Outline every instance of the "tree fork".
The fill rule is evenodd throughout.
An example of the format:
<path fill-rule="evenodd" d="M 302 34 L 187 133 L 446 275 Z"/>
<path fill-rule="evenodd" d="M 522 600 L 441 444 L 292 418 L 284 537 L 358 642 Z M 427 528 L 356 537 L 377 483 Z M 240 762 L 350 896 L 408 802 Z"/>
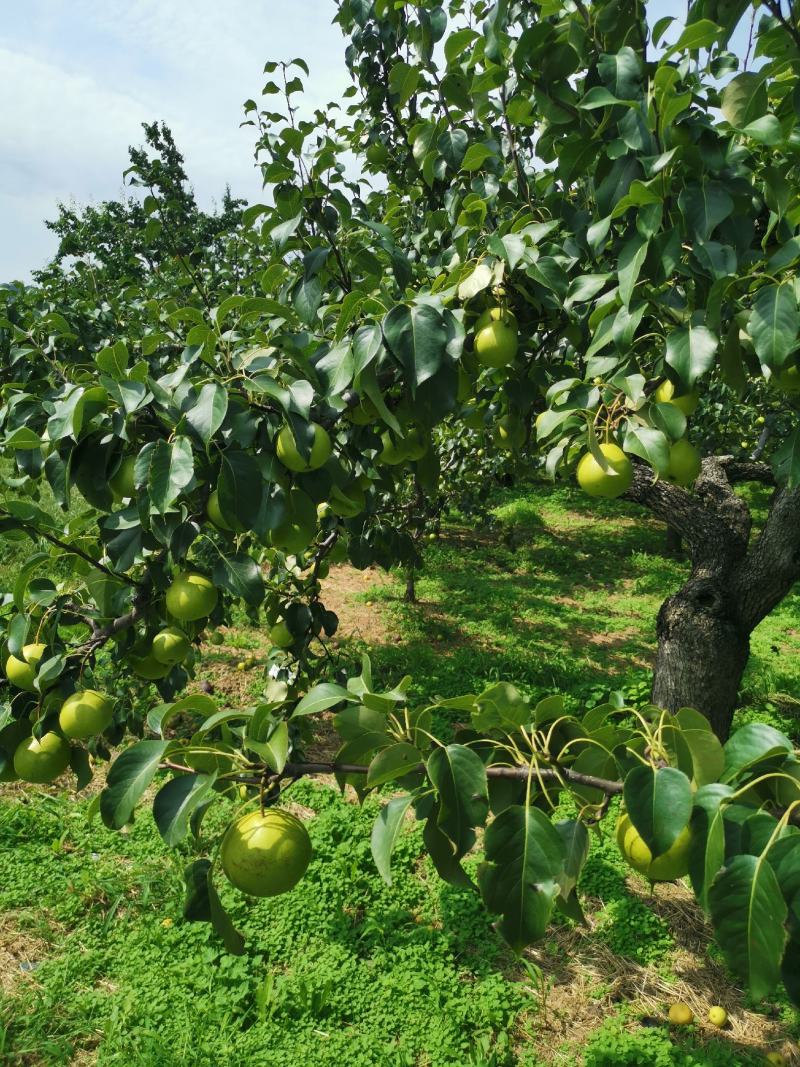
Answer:
<path fill-rule="evenodd" d="M 652 702 L 674 713 L 682 706 L 691 706 L 705 714 L 720 739 L 726 740 L 738 699 L 739 686 L 749 657 L 749 637 L 753 629 L 786 596 L 800 576 L 800 489 L 775 491 L 766 523 L 758 538 L 751 543 L 752 517 L 745 501 L 734 492 L 735 483 L 754 481 L 775 486 L 773 471 L 763 462 L 723 456 L 706 458 L 693 493 L 655 478 L 650 468 L 638 463 L 628 498 L 648 508 L 683 540 L 692 563 L 692 573 L 681 589 L 667 599 L 659 611 L 657 626 L 658 648 L 653 680 Z"/>

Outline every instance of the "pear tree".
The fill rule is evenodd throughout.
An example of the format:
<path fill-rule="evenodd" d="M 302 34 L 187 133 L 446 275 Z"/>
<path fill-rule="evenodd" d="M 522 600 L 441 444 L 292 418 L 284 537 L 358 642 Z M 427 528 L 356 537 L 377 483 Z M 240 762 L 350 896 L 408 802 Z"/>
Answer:
<path fill-rule="evenodd" d="M 244 105 L 265 187 L 264 203 L 245 206 L 228 195 L 215 216 L 198 211 L 169 131 L 150 125 L 126 175 L 142 198 L 58 216 L 59 256 L 32 284 L 0 288 L 0 445 L 3 455 L 0 536 L 29 550 L 0 607 L 4 686 L 0 717 L 0 777 L 42 785 L 70 768 L 82 788 L 97 761 L 115 755 L 95 806 L 107 827 L 123 828 L 154 781 L 153 818 L 167 846 L 192 842 L 199 855 L 187 868 L 186 919 L 212 922 L 232 953 L 242 945 L 216 890 L 220 870 L 238 890 L 263 897 L 290 890 L 312 862 L 307 831 L 281 804 L 298 777 L 330 773 L 360 795 L 389 788 L 371 839 L 376 868 L 390 881 L 392 851 L 407 819 L 420 820 L 428 853 L 442 878 L 477 893 L 515 950 L 542 937 L 555 911 L 581 922 L 577 883 L 594 834 L 613 831 L 628 863 L 654 881 L 687 876 L 731 969 L 758 999 L 782 985 L 800 1004 L 800 764 L 793 740 L 763 722 L 730 729 L 752 630 L 800 578 L 800 371 L 798 341 L 800 27 L 777 0 L 690 3 L 687 19 L 648 21 L 642 5 L 606 0 L 434 0 L 414 6 L 387 0 L 343 0 L 336 6 L 353 83 L 342 102 L 309 114 L 302 106 L 305 62 L 268 63 L 261 99 Z M 531 699 L 503 680 L 478 693 L 415 705 L 406 677 L 387 691 L 364 660 L 357 675 L 330 666 L 337 616 L 324 605 L 324 571 L 345 555 L 355 567 L 417 564 L 417 516 L 434 513 L 461 448 L 512 454 L 527 472 L 574 479 L 590 497 L 628 498 L 674 527 L 691 555 L 692 574 L 660 611 L 652 705 L 576 708 L 560 693 Z M 225 708 L 190 684 L 205 641 L 243 608 L 274 643 L 261 700 L 252 707 Z M 316 716 L 331 713 L 342 746 L 329 762 L 305 757 Z M 735 444 L 723 415 L 737 410 L 763 428 L 754 452 Z M 757 536 L 740 485 L 769 486 L 770 512 Z M 755 63 L 751 69 L 730 48 L 731 35 L 752 18 Z M 205 812 L 224 799 L 235 809 L 226 832 L 207 836 Z M 447 712 L 457 725 L 444 736 L 433 731 Z"/>

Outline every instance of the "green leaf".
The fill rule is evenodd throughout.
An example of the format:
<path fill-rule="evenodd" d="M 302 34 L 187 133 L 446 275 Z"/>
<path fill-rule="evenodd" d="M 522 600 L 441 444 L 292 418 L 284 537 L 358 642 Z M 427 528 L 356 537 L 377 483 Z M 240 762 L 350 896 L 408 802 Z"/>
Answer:
<path fill-rule="evenodd" d="M 498 930 L 514 950 L 518 951 L 542 938 L 551 917 L 564 867 L 564 844 L 561 836 L 544 813 L 537 808 L 514 805 L 507 808 L 490 823 L 484 836 L 485 862 L 479 870 L 478 880 L 482 897 L 487 908 L 502 917 Z"/>
<path fill-rule="evenodd" d="M 462 170 L 472 171 L 479 170 L 488 159 L 496 157 L 494 150 L 485 144 L 475 143 L 470 146 L 464 156 L 461 166 Z"/>
<path fill-rule="evenodd" d="M 413 799 L 409 793 L 392 799 L 381 810 L 373 826 L 371 837 L 371 851 L 379 873 L 387 885 L 392 885 L 390 862 L 393 849 L 402 829 L 407 811 Z"/>
<path fill-rule="evenodd" d="M 430 305 L 410 305 L 401 304 L 396 306 L 388 313 L 383 322 L 383 332 L 389 347 L 403 369 L 413 394 L 420 385 L 437 374 L 445 359 L 449 335 L 444 319 L 440 312 Z"/>
<path fill-rule="evenodd" d="M 601 86 L 594 86 L 583 96 L 578 105 L 579 108 L 586 110 L 592 110 L 620 105 L 625 105 L 630 106 L 631 102 L 617 97 L 606 88 Z"/>
<path fill-rule="evenodd" d="M 741 132 L 747 137 L 761 144 L 773 147 L 781 143 L 785 139 L 781 124 L 776 116 L 772 114 L 767 114 L 748 124 Z"/>
<path fill-rule="evenodd" d="M 625 438 L 625 451 L 638 456 L 643 459 L 662 475 L 667 474 L 669 467 L 669 450 L 670 442 L 662 431 L 651 427 L 639 425 L 629 420 Z"/>
<path fill-rule="evenodd" d="M 689 778 L 679 770 L 669 767 L 654 769 L 649 766 L 641 765 L 632 769 L 625 777 L 623 794 L 627 812 L 634 826 L 655 858 L 665 854 L 688 824 L 692 809 L 692 793 Z"/>
<path fill-rule="evenodd" d="M 764 76 L 759 73 L 745 72 L 736 76 L 728 83 L 723 91 L 721 101 L 721 110 L 726 120 L 735 128 L 743 128 L 763 115 L 767 111 L 768 102 Z"/>
<path fill-rule="evenodd" d="M 439 808 L 437 804 L 433 812 L 427 820 L 423 829 L 423 843 L 437 872 L 442 879 L 455 886 L 474 889 L 474 884 L 466 873 L 461 865 L 450 840 L 439 827 L 437 821 L 439 813 Z"/>
<path fill-rule="evenodd" d="M 472 271 L 458 284 L 458 296 L 461 301 L 468 301 L 493 284 L 493 271 L 487 263 L 483 262 L 476 265 Z"/>
<path fill-rule="evenodd" d="M 271 770 L 281 774 L 287 762 L 290 746 L 288 721 L 282 719 L 267 726 L 273 714 L 270 704 L 260 707 L 248 727 L 245 739 L 245 747 L 259 755 Z M 259 711 L 264 713 L 260 725 L 258 719 Z"/>
<path fill-rule="evenodd" d="M 168 723 L 173 717 L 183 711 L 193 711 L 205 716 L 212 715 L 218 711 L 217 703 L 212 697 L 199 693 L 192 693 L 173 703 L 159 705 L 149 711 L 147 715 L 147 726 L 153 733 L 162 734 Z"/>
<path fill-rule="evenodd" d="M 242 451 L 228 449 L 222 454 L 217 488 L 220 509 L 223 515 L 229 515 L 245 529 L 252 529 L 258 518 L 264 486 L 260 468 L 254 458 L 249 454 Z"/>
<path fill-rule="evenodd" d="M 564 900 L 568 900 L 578 882 L 579 877 L 589 853 L 589 834 L 584 824 L 578 820 L 563 820 L 555 824 L 555 828 L 561 839 L 564 847 L 564 857 L 562 870 L 558 876 L 560 894 Z"/>
<path fill-rule="evenodd" d="M 681 708 L 675 715 L 683 738 L 689 749 L 692 758 L 694 783 L 699 787 L 718 781 L 723 772 L 725 761 L 725 756 L 722 744 L 713 732 L 707 718 L 693 708 Z"/>
<path fill-rule="evenodd" d="M 303 322 L 310 326 L 315 322 L 322 299 L 322 284 L 318 274 L 308 278 L 304 277 L 298 282 L 292 293 L 292 304 Z"/>
<path fill-rule="evenodd" d="M 731 787 L 716 782 L 699 788 L 695 795 L 692 815 L 689 857 L 689 874 L 694 892 L 703 910 L 709 913 L 708 894 L 710 887 L 725 861 L 725 826 L 724 821 L 725 801 L 734 794 Z"/>
<path fill-rule="evenodd" d="M 713 367 L 719 342 L 717 337 L 708 327 L 691 325 L 673 330 L 667 337 L 666 361 L 676 372 L 684 384 L 690 388 L 696 381 Z"/>
<path fill-rule="evenodd" d="M 514 686 L 506 682 L 498 682 L 488 688 L 473 701 L 471 708 L 471 717 L 473 728 L 482 733 L 487 733 L 493 730 L 514 730 L 531 722 L 532 714 L 530 703 Z"/>
<path fill-rule="evenodd" d="M 159 514 L 165 514 L 175 502 L 183 489 L 187 486 L 194 476 L 194 460 L 191 444 L 187 437 L 175 437 L 171 442 L 162 439 L 149 443 L 140 451 L 135 464 L 135 482 L 137 486 L 146 486 L 152 506 Z"/>
<path fill-rule="evenodd" d="M 711 918 L 718 943 L 729 966 L 745 984 L 751 996 L 758 1002 L 773 992 L 780 978 L 780 971 L 786 940 L 784 924 L 788 911 L 773 868 L 764 856 L 737 855 L 719 874 L 710 888 L 708 896 Z"/>
<path fill-rule="evenodd" d="M 22 426 L 17 428 L 7 435 L 3 442 L 3 447 L 23 450 L 28 449 L 39 449 L 42 445 L 42 440 L 39 435 L 27 427 Z"/>
<path fill-rule="evenodd" d="M 720 37 L 723 33 L 722 27 L 708 19 L 701 19 L 686 26 L 676 42 L 667 49 L 661 58 L 662 63 L 669 57 L 678 53 L 710 48 Z"/>
<path fill-rule="evenodd" d="M 437 824 L 454 845 L 456 854 L 463 855 L 471 848 L 475 838 L 474 828 L 484 824 L 489 808 L 486 769 L 479 756 L 472 750 L 460 745 L 452 744 L 444 748 L 436 748 L 427 761 L 428 774 L 439 796 L 440 809 Z"/>
<path fill-rule="evenodd" d="M 786 438 L 776 450 L 773 457 L 773 468 L 778 482 L 790 490 L 800 487 L 800 426 L 789 433 Z"/>
<path fill-rule="evenodd" d="M 358 389 L 360 382 L 360 378 L 364 370 L 375 362 L 383 346 L 383 336 L 380 326 L 376 323 L 369 322 L 362 325 L 354 333 L 352 346 L 354 362 L 353 367 L 354 379 Z"/>
<path fill-rule="evenodd" d="M 763 723 L 748 723 L 737 730 L 724 745 L 725 766 L 724 771 L 725 780 L 730 781 L 763 760 L 782 756 L 793 751 L 792 742 L 782 733 L 770 725 Z"/>
<path fill-rule="evenodd" d="M 630 100 L 638 97 L 641 91 L 642 69 L 641 59 L 631 47 L 626 45 L 614 54 L 602 54 L 597 64 L 598 72 L 605 86 L 618 98 L 625 100 Z"/>
<path fill-rule="evenodd" d="M 210 861 L 203 859 L 190 863 L 183 875 L 186 885 L 186 896 L 183 902 L 183 915 L 189 922 L 210 923 L 221 938 L 228 952 L 236 956 L 241 956 L 244 952 L 244 939 L 230 920 L 212 880 L 212 869 Z"/>
<path fill-rule="evenodd" d="M 95 356 L 96 363 L 103 372 L 116 379 L 120 379 L 126 374 L 129 362 L 129 353 L 127 347 L 123 341 L 119 341 L 114 344 L 101 349 Z"/>
<path fill-rule="evenodd" d="M 234 555 L 226 555 L 216 560 L 213 571 L 213 582 L 219 587 L 227 590 L 235 598 L 243 600 L 251 606 L 257 606 L 264 600 L 265 588 L 260 568 L 247 552 L 240 552 Z"/>
<path fill-rule="evenodd" d="M 326 682 L 313 687 L 297 704 L 292 713 L 292 718 L 308 715 L 312 715 L 328 709 L 344 701 L 352 702 L 354 698 L 348 690 L 336 684 Z"/>
<path fill-rule="evenodd" d="M 352 382 L 354 375 L 354 361 L 352 347 L 348 342 L 336 346 L 315 362 L 314 369 L 319 376 L 326 394 L 333 397 L 342 395 Z"/>
<path fill-rule="evenodd" d="M 795 917 L 792 935 L 787 943 L 782 964 L 781 975 L 788 996 L 796 1008 L 800 1008 L 800 900 L 795 900 L 793 910 Z"/>
<path fill-rule="evenodd" d="M 399 742 L 382 749 L 370 762 L 366 780 L 367 787 L 373 788 L 402 777 L 419 767 L 422 763 L 422 757 L 419 751 L 412 745 L 406 742 Z"/>
<path fill-rule="evenodd" d="M 101 817 L 105 825 L 112 829 L 119 829 L 130 821 L 133 810 L 155 775 L 169 742 L 165 741 L 146 740 L 138 742 L 121 753 L 112 764 L 107 777 L 105 789 L 101 793 L 100 809 Z"/>
<path fill-rule="evenodd" d="M 156 825 L 162 838 L 168 846 L 175 847 L 183 841 L 188 833 L 190 817 L 197 806 L 206 798 L 216 778 L 216 774 L 188 774 L 173 778 L 160 789 L 153 802 L 153 814 Z"/>
<path fill-rule="evenodd" d="M 699 184 L 690 184 L 683 189 L 678 199 L 680 209 L 690 232 L 697 241 L 707 241 L 718 225 L 732 214 L 734 209 L 733 199 L 721 183 L 712 181 Z"/>
<path fill-rule="evenodd" d="M 439 152 L 451 169 L 455 170 L 459 169 L 465 156 L 469 142 L 466 132 L 459 129 L 451 129 L 441 134 L 437 141 L 437 147 Z"/>
<path fill-rule="evenodd" d="M 756 352 L 762 364 L 772 370 L 781 370 L 796 346 L 800 320 L 793 282 L 783 284 L 763 286 L 756 295 L 748 324 L 748 329 Z"/>
<path fill-rule="evenodd" d="M 391 68 L 388 81 L 390 94 L 396 98 L 397 107 L 403 107 L 409 100 L 414 93 L 419 83 L 421 71 L 418 67 L 414 67 L 402 61 L 398 61 Z"/>
<path fill-rule="evenodd" d="M 186 415 L 186 420 L 197 433 L 204 445 L 208 445 L 213 436 L 222 427 L 228 408 L 228 394 L 222 386 L 216 383 L 206 383 L 201 389 L 196 401 Z"/>

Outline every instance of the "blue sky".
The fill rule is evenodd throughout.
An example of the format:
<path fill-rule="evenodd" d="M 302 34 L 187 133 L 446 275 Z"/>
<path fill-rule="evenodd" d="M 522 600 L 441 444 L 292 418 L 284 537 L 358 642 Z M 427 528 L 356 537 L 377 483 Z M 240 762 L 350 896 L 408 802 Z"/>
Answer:
<path fill-rule="evenodd" d="M 340 96 L 347 83 L 343 37 L 331 21 L 337 7 L 332 0 L 115 0 L 26 0 L 0 23 L 0 265 L 0 281 L 21 277 L 45 262 L 55 245 L 42 220 L 54 216 L 57 201 L 95 202 L 120 195 L 128 145 L 141 143 L 141 121 L 165 120 L 172 128 L 200 202 L 208 207 L 229 182 L 234 193 L 255 202 L 261 198 L 260 180 L 253 166 L 251 129 L 239 129 L 243 100 L 260 95 L 265 61 L 303 56 L 311 68 L 306 100 L 314 108 Z M 683 0 L 653 0 L 648 6 L 651 19 L 685 10 Z"/>

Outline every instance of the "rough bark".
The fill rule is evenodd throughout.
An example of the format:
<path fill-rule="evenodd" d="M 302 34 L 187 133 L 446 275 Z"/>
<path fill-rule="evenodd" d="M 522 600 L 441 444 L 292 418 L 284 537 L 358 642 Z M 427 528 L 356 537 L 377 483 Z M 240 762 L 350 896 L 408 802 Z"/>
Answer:
<path fill-rule="evenodd" d="M 745 502 L 733 491 L 736 482 L 751 481 L 775 484 L 769 466 L 755 461 L 736 461 L 731 457 L 707 458 L 693 493 L 654 478 L 651 470 L 639 464 L 628 496 L 651 510 L 682 538 L 693 567 L 685 585 L 662 604 L 657 623 L 658 646 L 652 693 L 654 703 L 671 711 L 691 705 L 707 716 L 718 736 L 726 739 L 737 703 L 739 686 L 749 655 L 749 638 L 753 629 L 788 593 L 800 576 L 800 490 L 775 490 L 769 516 L 758 538 L 751 542 L 752 518 Z"/>
<path fill-rule="evenodd" d="M 682 539 L 679 533 L 669 524 L 666 529 L 665 542 L 665 551 L 667 555 L 677 558 L 683 556 L 683 550 Z"/>
<path fill-rule="evenodd" d="M 406 570 L 406 583 L 404 597 L 404 602 L 413 604 L 417 603 L 415 580 L 415 570 L 413 567 Z"/>
<path fill-rule="evenodd" d="M 684 706 L 694 707 L 707 717 L 718 736 L 725 738 L 728 734 L 741 680 L 749 655 L 749 632 L 743 628 L 735 600 L 721 583 L 709 578 L 691 577 L 681 590 L 666 600 L 659 612 L 657 624 L 658 648 L 653 680 L 652 699 L 654 704 L 672 711 Z"/>

